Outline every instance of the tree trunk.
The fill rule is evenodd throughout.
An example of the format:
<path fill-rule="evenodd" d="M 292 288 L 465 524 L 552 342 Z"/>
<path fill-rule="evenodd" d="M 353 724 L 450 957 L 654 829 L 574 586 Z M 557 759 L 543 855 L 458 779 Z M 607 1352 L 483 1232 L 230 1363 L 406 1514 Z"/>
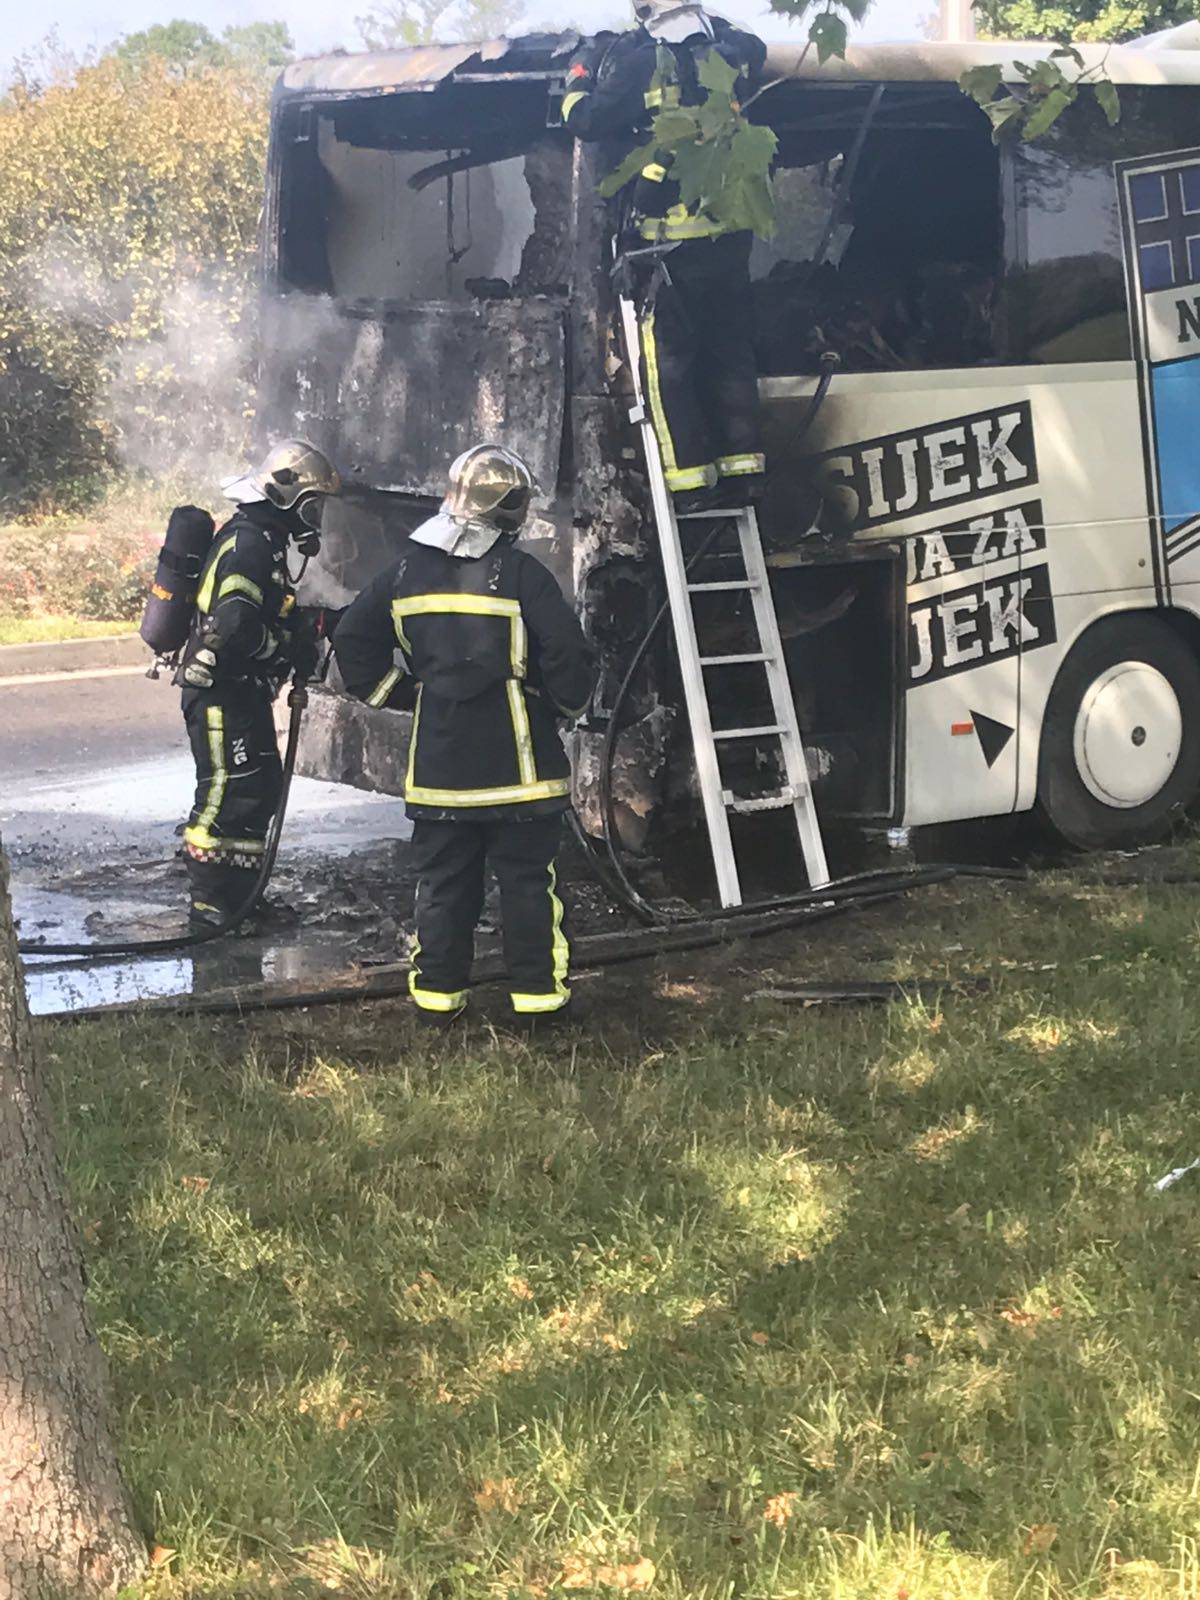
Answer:
<path fill-rule="evenodd" d="M 6 858 L 0 848 L 0 1600 L 36 1600 L 110 1592 L 138 1577 L 146 1563 L 146 1543 L 137 1531 L 118 1466 L 106 1411 L 106 1375 L 102 1355 L 86 1321 L 82 1261 L 55 1152 L 46 1096 L 34 1059 L 33 1040 L 12 919 Z"/>

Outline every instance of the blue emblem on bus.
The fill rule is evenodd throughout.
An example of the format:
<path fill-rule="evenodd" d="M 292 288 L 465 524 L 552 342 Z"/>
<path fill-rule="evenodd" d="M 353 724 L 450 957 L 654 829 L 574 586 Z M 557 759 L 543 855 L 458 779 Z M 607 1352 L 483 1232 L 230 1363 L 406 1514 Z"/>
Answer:
<path fill-rule="evenodd" d="M 1126 279 L 1134 353 L 1140 368 L 1143 435 L 1154 525 L 1153 546 L 1160 599 L 1168 597 L 1171 565 L 1200 546 L 1200 191 L 1200 149 L 1119 161 L 1115 165 L 1123 226 Z"/>

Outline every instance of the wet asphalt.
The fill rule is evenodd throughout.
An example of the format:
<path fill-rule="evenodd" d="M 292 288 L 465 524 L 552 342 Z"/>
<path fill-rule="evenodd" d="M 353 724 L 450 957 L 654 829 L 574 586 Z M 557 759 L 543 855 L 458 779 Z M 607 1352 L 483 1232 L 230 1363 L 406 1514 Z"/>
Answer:
<path fill-rule="evenodd" d="M 76 674 L 57 682 L 0 684 L 0 839 L 11 861 L 14 908 L 22 937 L 50 941 L 160 936 L 180 930 L 186 903 L 177 829 L 191 802 L 193 773 L 176 690 L 163 679 L 151 681 L 140 671 L 115 675 Z M 293 783 L 280 860 L 279 884 L 287 898 L 303 903 L 306 924 L 294 938 L 284 936 L 205 962 L 205 987 L 220 987 L 260 957 L 263 977 L 282 968 L 311 971 L 344 966 L 352 948 L 395 954 L 399 928 L 393 916 L 375 902 L 400 875 L 395 854 L 412 831 L 400 800 L 297 777 Z M 55 1011 L 145 994 L 195 991 L 197 972 L 190 960 L 162 960 L 79 969 L 68 979 L 49 977 L 40 961 L 27 962 L 28 989 L 35 1012 Z"/>

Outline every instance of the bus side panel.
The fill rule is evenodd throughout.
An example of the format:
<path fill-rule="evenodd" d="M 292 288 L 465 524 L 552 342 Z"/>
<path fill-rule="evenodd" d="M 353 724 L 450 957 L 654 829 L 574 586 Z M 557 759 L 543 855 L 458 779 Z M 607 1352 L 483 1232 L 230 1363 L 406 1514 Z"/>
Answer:
<path fill-rule="evenodd" d="M 801 459 L 773 466 L 766 522 L 768 534 L 797 526 L 802 481 L 816 482 L 824 500 L 823 526 L 838 534 L 903 541 L 907 552 L 908 670 L 905 710 L 904 822 L 913 825 L 999 814 L 1033 804 L 1041 721 L 1058 666 L 1084 625 L 1108 609 L 1156 603 L 1135 363 L 1118 361 L 853 375 L 836 378 Z M 809 380 L 770 379 L 763 385 L 773 450 L 786 448 L 785 416 L 798 421 L 812 384 Z M 789 503 L 788 471 L 798 480 Z"/>
<path fill-rule="evenodd" d="M 1026 618 L 1021 655 L 1017 810 L 1030 809 L 1036 798 L 1040 736 L 1047 703 L 1062 662 L 1082 633 L 1101 617 L 1122 610 L 1154 607 L 1159 603 L 1151 535 L 1151 513 L 1134 363 L 1116 362 L 1026 368 L 1038 444 L 1046 527 L 1044 555 L 1029 551 L 1022 564 Z"/>

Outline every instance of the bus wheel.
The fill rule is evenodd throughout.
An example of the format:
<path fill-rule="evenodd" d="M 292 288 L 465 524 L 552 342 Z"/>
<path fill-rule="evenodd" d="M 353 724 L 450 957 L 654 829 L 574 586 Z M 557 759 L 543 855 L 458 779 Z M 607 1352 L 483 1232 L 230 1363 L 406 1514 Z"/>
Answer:
<path fill-rule="evenodd" d="M 1068 656 L 1053 687 L 1043 725 L 1039 761 L 1038 808 L 1052 829 L 1067 843 L 1086 849 L 1122 847 L 1160 837 L 1200 791 L 1200 668 L 1188 647 L 1161 621 L 1141 614 L 1112 617 L 1091 629 Z"/>

